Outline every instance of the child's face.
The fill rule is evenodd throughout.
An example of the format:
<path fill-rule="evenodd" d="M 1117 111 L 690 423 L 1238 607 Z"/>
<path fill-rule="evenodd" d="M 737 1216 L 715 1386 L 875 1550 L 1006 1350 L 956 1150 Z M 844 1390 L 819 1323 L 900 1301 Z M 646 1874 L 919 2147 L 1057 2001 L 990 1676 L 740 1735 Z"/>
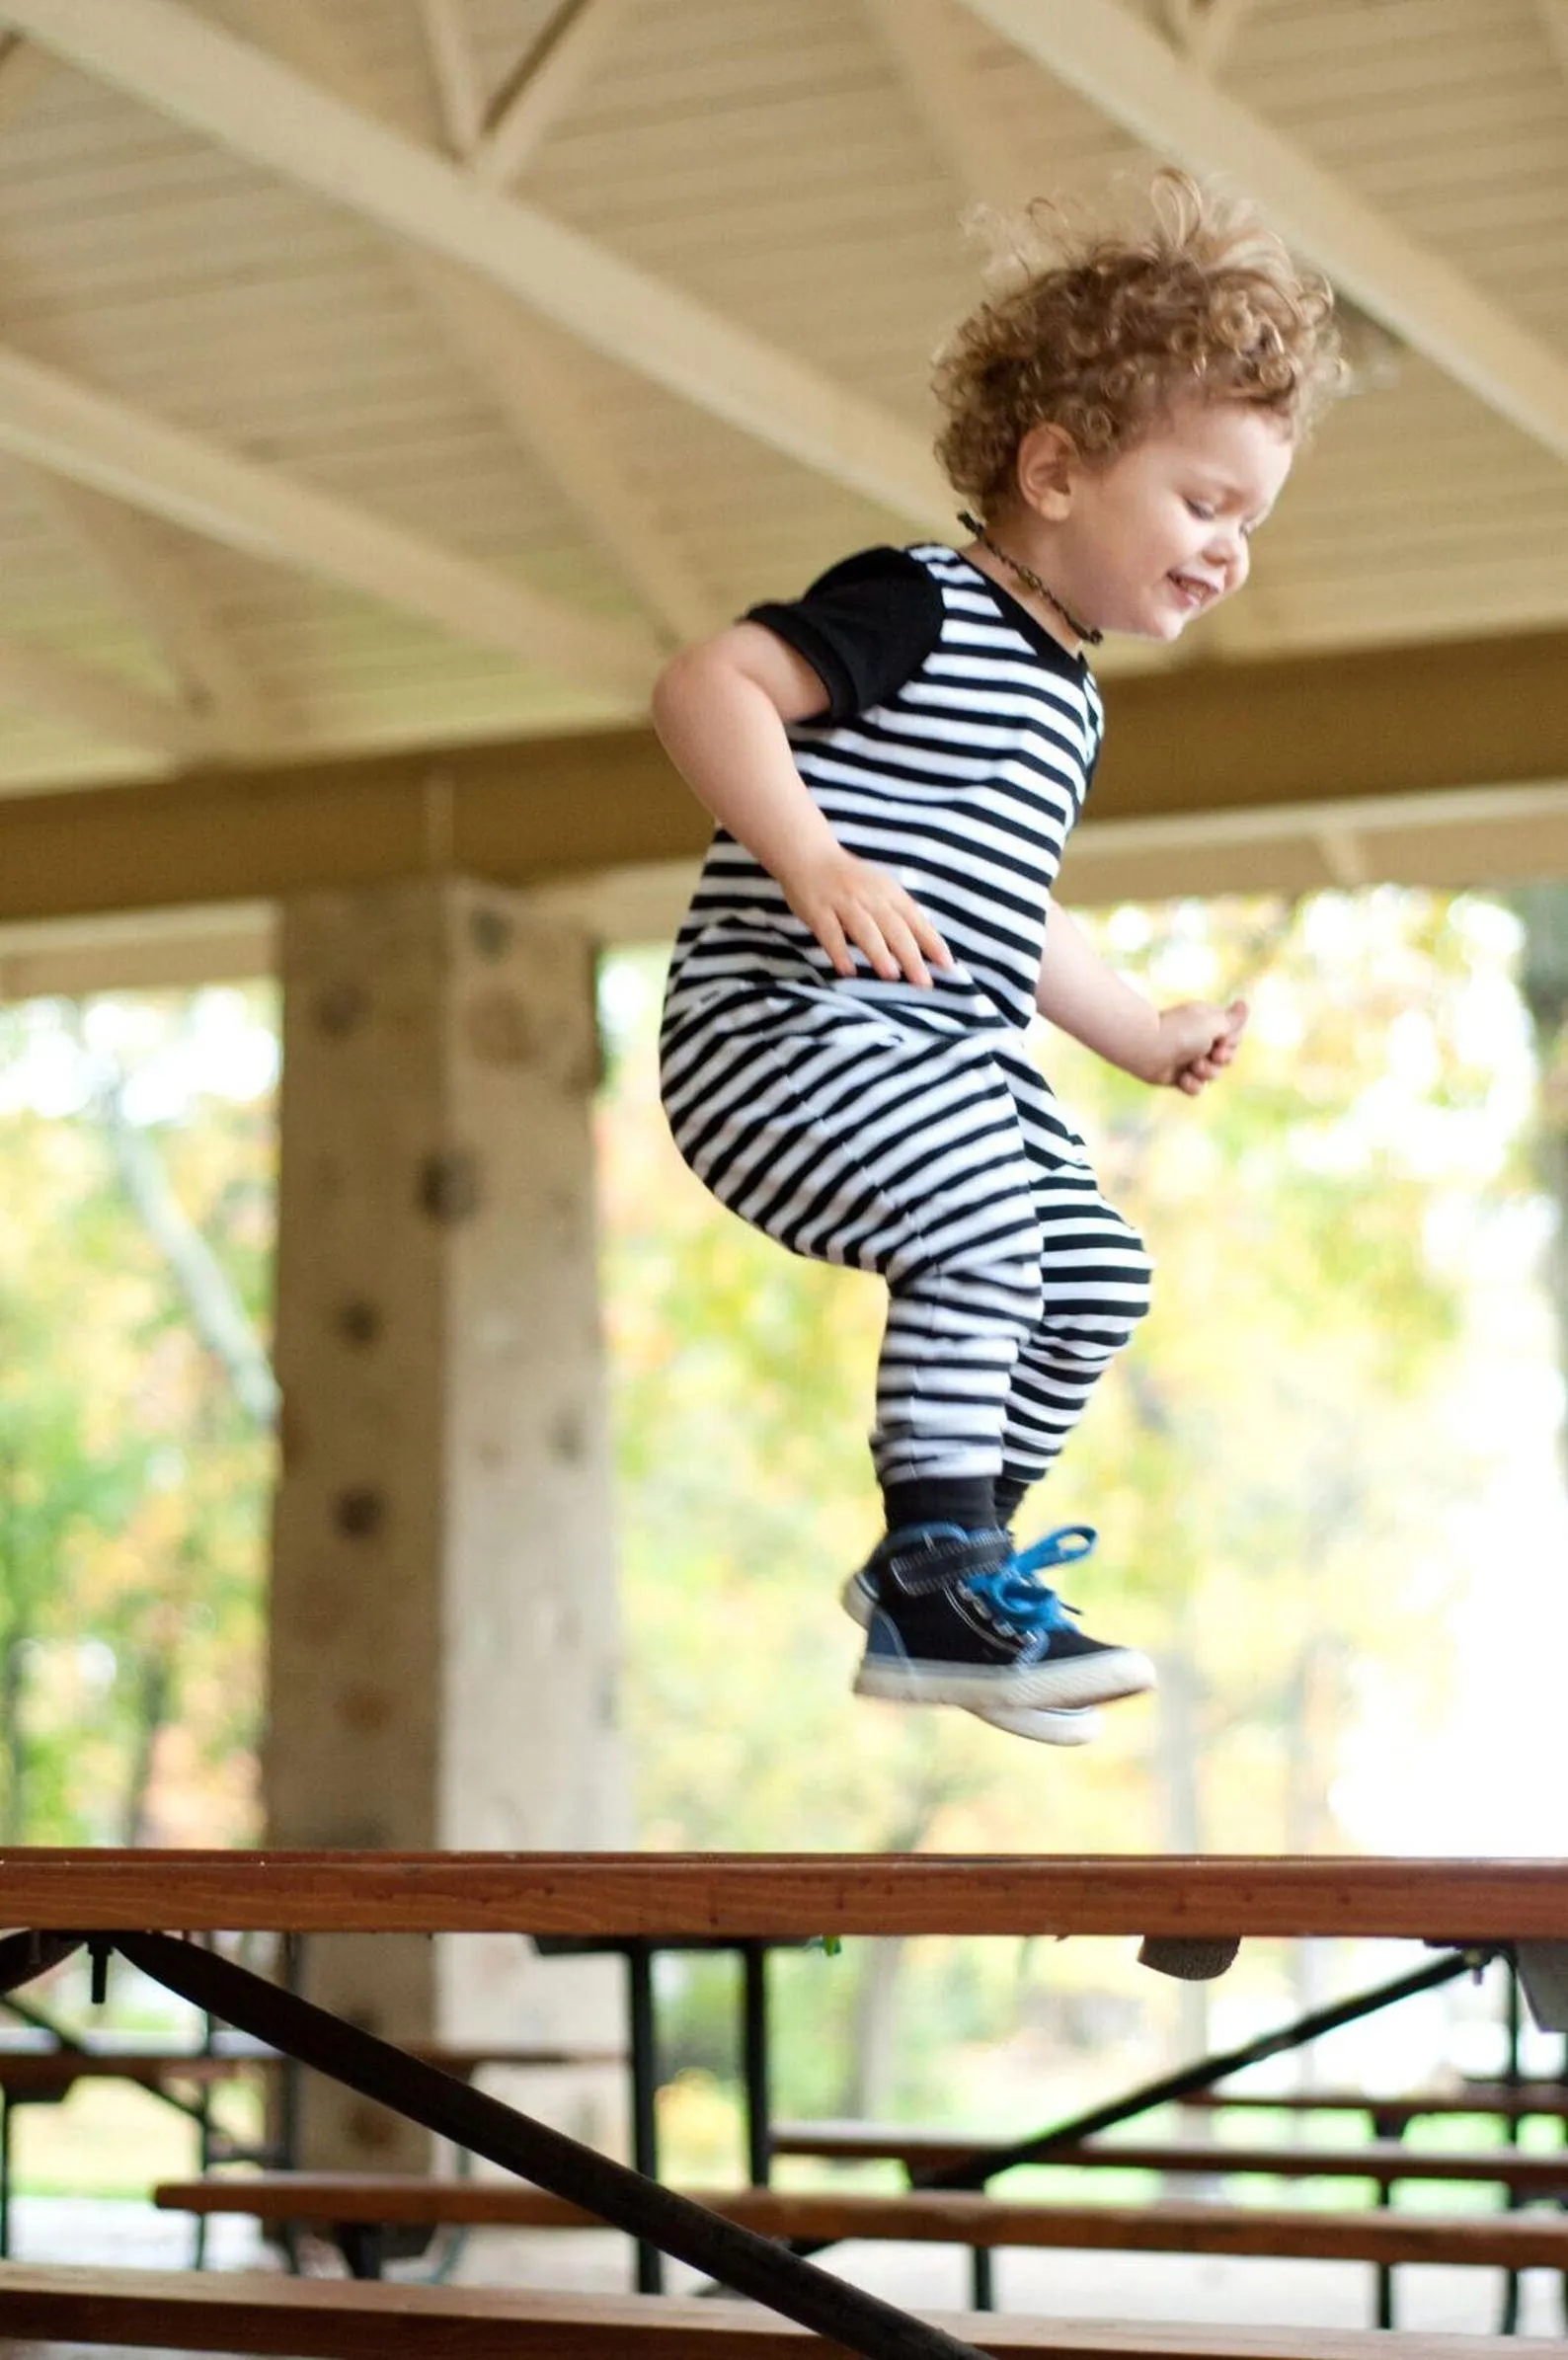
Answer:
<path fill-rule="evenodd" d="M 1073 612 L 1101 629 L 1167 642 L 1176 640 L 1190 620 L 1235 592 L 1248 577 L 1250 535 L 1269 513 L 1290 472 L 1295 449 L 1289 430 L 1276 415 L 1255 404 L 1190 399 L 1180 403 L 1139 440 L 1104 463 L 1072 463 L 1064 506 L 1051 523 L 1053 587 Z"/>

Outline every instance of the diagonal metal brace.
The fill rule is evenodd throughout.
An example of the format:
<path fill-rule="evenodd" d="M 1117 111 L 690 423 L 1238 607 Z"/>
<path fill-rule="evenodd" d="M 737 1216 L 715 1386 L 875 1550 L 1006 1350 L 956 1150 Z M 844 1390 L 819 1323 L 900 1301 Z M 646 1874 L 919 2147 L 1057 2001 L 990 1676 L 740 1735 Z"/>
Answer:
<path fill-rule="evenodd" d="M 982 2191 L 994 2177 L 1021 2164 L 1050 2160 L 1054 2150 L 1078 2144 L 1163 2104 L 1178 2102 L 1250 2065 L 1290 2050 L 1385 2007 L 1476 1971 L 1499 1953 L 1501 1946 L 1483 1944 L 1464 1947 L 1405 1976 L 1299 2018 L 1239 2048 L 1206 2058 L 1163 2079 L 1142 2085 L 1118 2099 L 1024 2138 L 1006 2149 L 989 2149 L 952 2164 L 909 2172 L 910 2189 L 945 2191 Z M 793 2240 L 794 2249 L 802 2254 L 819 2252 L 841 2241 L 823 2238 Z"/>
<path fill-rule="evenodd" d="M 867 2360 L 983 2360 L 975 2348 L 814 2266 L 778 2243 L 722 2217 L 252 1973 L 189 1941 L 163 1933 L 116 1931 L 60 1938 L 108 1941 L 141 1971 L 212 2014 L 438 2135 L 573 2202 Z"/>
<path fill-rule="evenodd" d="M 1450 1953 L 1423 1968 L 1301 2017 L 1241 2047 L 1210 2057 L 1007 2148 L 912 2177 L 911 2184 L 934 2189 L 982 2189 L 992 2177 L 1017 2165 L 1049 2159 L 1052 2149 L 1080 2142 L 1165 2103 L 1175 2103 L 1247 2067 L 1305 2044 L 1333 2030 L 1475 1971 L 1497 1953 L 1495 1947 L 1477 1946 Z"/>

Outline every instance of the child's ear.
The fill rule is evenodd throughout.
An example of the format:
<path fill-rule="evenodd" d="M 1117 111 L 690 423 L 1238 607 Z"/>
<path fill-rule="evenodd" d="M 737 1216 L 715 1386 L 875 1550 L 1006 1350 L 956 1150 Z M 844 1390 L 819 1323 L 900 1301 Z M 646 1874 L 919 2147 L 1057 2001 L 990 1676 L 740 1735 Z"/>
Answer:
<path fill-rule="evenodd" d="M 1070 509 L 1080 458 L 1071 436 L 1061 427 L 1047 422 L 1030 430 L 1019 444 L 1015 472 L 1018 496 L 1031 511 L 1047 521 L 1061 521 Z"/>

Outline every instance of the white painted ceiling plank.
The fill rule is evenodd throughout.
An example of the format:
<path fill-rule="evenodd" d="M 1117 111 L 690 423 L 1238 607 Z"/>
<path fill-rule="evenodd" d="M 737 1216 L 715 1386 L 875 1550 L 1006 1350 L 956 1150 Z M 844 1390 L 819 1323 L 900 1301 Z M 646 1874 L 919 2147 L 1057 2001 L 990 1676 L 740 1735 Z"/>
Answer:
<path fill-rule="evenodd" d="M 30 470 L 39 494 L 92 555 L 133 612 L 149 627 L 186 693 L 188 729 L 178 712 L 94 669 L 76 666 L 32 646 L 12 646 L 9 675 L 11 689 L 67 720 L 80 720 L 94 735 L 173 753 L 255 751 L 273 735 L 265 702 L 167 537 L 141 514 L 45 470 Z M 0 118 L 8 118 L 58 68 L 49 53 L 12 34 L 0 51 Z"/>
<path fill-rule="evenodd" d="M 645 696 L 657 654 L 639 631 L 574 616 L 508 578 L 268 467 L 262 468 L 9 349 L 0 347 L 0 448 L 255 557 L 312 572 L 424 615 L 462 637 L 505 649 L 523 665 L 567 670 L 634 706 Z"/>
<path fill-rule="evenodd" d="M 1357 197 L 1345 183 L 1184 61 L 1120 0 L 1099 0 L 1091 10 L 1076 0 L 961 0 L 977 17 L 1157 152 L 1200 172 L 1222 172 L 1256 197 L 1280 231 L 1359 304 L 1494 409 L 1560 456 L 1568 458 L 1568 366 L 1449 267 Z"/>
<path fill-rule="evenodd" d="M 474 272 L 537 308 L 573 336 L 812 468 L 924 526 L 947 511 L 942 482 L 918 433 L 540 210 L 476 185 L 470 176 L 343 103 L 173 0 L 0 0 L 0 22 L 31 34 L 57 54 L 194 129 Z"/>
<path fill-rule="evenodd" d="M 1535 0 L 1536 13 L 1563 79 L 1568 80 L 1568 0 Z"/>

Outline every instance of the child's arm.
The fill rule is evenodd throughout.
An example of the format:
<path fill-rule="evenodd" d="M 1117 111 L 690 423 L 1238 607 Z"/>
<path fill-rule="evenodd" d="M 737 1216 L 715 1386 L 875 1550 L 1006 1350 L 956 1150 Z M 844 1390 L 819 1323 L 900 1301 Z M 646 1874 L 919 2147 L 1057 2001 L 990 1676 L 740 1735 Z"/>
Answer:
<path fill-rule="evenodd" d="M 929 918 L 890 873 L 850 853 L 837 840 L 795 766 L 784 725 L 823 713 L 828 694 L 814 669 L 778 636 L 758 623 L 742 622 L 675 657 L 655 685 L 652 714 L 663 746 L 701 803 L 775 877 L 795 913 L 811 928 L 841 977 L 855 974 L 851 945 L 863 951 L 878 977 L 930 985 L 927 959 L 949 968 L 952 956 Z"/>
<path fill-rule="evenodd" d="M 1042 1015 L 1110 1062 L 1153 1084 L 1171 1085 L 1195 1096 L 1231 1062 L 1247 1017 L 1246 1003 L 1236 999 L 1226 1007 L 1195 1001 L 1158 1011 L 1111 969 L 1067 911 L 1053 905 L 1035 1001 Z"/>

